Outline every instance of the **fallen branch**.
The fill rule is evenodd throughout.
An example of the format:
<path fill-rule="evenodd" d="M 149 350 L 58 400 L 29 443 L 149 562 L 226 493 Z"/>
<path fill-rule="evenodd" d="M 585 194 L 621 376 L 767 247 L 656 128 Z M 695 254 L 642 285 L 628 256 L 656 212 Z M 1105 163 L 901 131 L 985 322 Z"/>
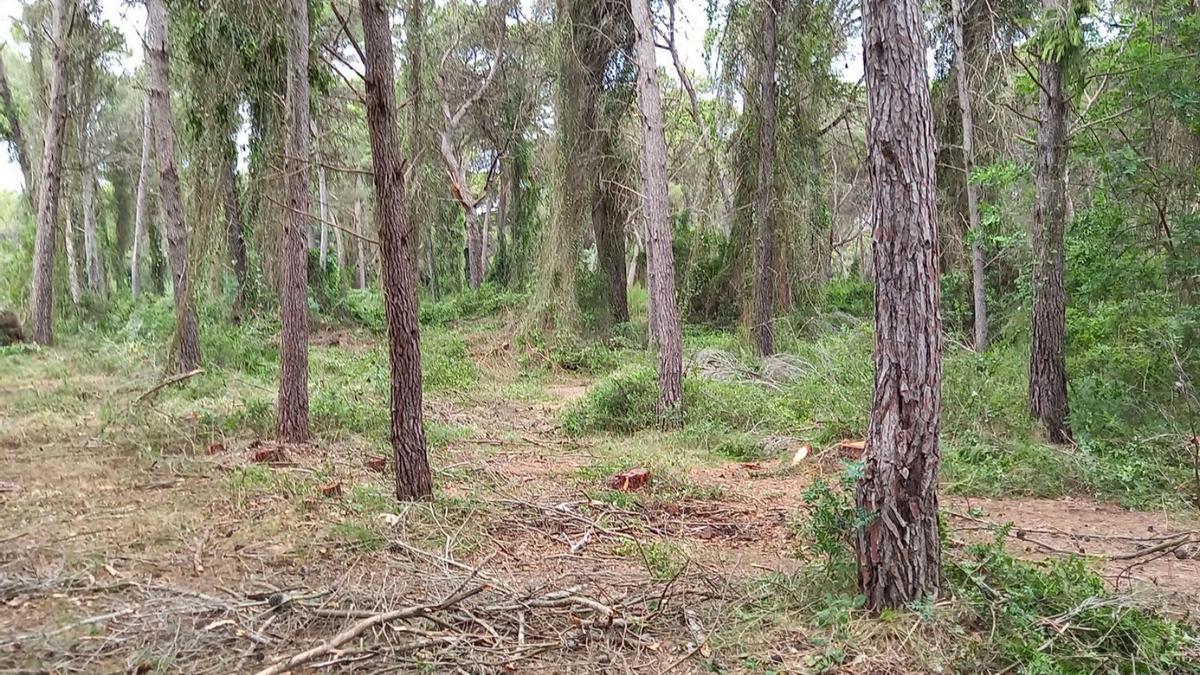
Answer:
<path fill-rule="evenodd" d="M 477 586 L 471 589 L 460 591 L 435 604 L 419 605 L 374 615 L 357 622 L 324 643 L 257 672 L 256 675 L 278 675 L 328 653 L 349 641 L 371 627 L 392 621 L 417 617 L 453 606 L 483 591 L 484 586 Z"/>
<path fill-rule="evenodd" d="M 193 377 L 204 373 L 205 372 L 201 367 L 168 379 L 156 385 L 135 399 L 134 403 L 139 404 L 158 393 L 162 389 L 187 380 Z"/>

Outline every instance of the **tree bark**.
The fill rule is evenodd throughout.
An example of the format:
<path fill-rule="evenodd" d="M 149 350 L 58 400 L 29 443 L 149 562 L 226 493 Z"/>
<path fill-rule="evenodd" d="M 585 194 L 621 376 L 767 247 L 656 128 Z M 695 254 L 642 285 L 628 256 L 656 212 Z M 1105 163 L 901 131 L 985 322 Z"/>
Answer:
<path fill-rule="evenodd" d="M 320 225 L 319 252 L 319 261 L 323 275 L 327 267 L 329 244 L 329 217 L 328 198 L 325 169 L 320 162 L 319 152 L 318 150 L 317 161 L 319 210 L 321 221 Z"/>
<path fill-rule="evenodd" d="M 281 279 L 280 293 L 281 309 L 281 361 L 277 429 L 280 439 L 291 442 L 304 442 L 309 439 L 308 358 L 308 260 L 306 237 L 311 231 L 308 220 L 309 196 L 308 168 L 310 119 L 308 71 L 310 34 L 306 0 L 287 0 L 287 69 L 288 141 L 285 165 L 288 212 L 285 216 L 280 253 Z"/>
<path fill-rule="evenodd" d="M 641 168 L 643 210 L 646 220 L 648 267 L 654 270 L 651 294 L 654 298 L 653 307 L 657 317 L 657 336 L 659 355 L 659 382 L 660 390 L 657 411 L 660 425 L 663 429 L 680 427 L 683 423 L 681 338 L 675 296 L 674 262 L 668 218 L 666 158 L 666 144 L 662 115 L 661 98 L 657 78 L 653 23 L 648 0 L 632 0 L 632 14 L 636 35 L 637 86 L 639 103 L 641 140 L 640 164 Z M 617 270 L 617 279 L 623 280 L 622 270 Z"/>
<path fill-rule="evenodd" d="M 80 279 L 80 268 L 77 250 L 77 233 L 72 210 L 69 205 L 65 211 L 64 224 L 64 237 L 67 262 L 68 286 L 70 295 L 73 305 L 80 306 L 82 299 L 82 287 Z"/>
<path fill-rule="evenodd" d="M 1067 122 L 1067 100 L 1064 90 L 1061 63 L 1043 60 L 1039 65 L 1040 97 L 1035 173 L 1036 195 L 1032 244 L 1034 253 L 1032 339 L 1030 361 L 1029 401 L 1031 413 L 1041 424 L 1049 440 L 1058 443 L 1068 442 L 1072 435 L 1067 422 L 1068 408 L 1065 351 L 1066 328 L 1065 324 L 1066 302 L 1064 284 L 1064 238 L 1067 212 L 1066 167 L 1068 141 Z M 1042 0 L 1043 10 L 1061 11 L 1066 8 L 1063 0 Z"/>
<path fill-rule="evenodd" d="M 138 182 L 135 203 L 133 248 L 130 266 L 132 296 L 136 299 L 140 294 L 141 288 L 142 255 L 149 242 L 147 231 L 147 195 L 149 174 L 148 173 L 152 140 L 152 133 L 149 98 L 146 97 L 143 107 L 143 130 Z"/>
<path fill-rule="evenodd" d="M 227 245 L 237 288 L 231 316 L 234 323 L 240 323 L 245 309 L 247 289 L 247 260 L 242 212 L 237 181 L 236 166 L 237 159 L 236 148 L 231 138 L 229 143 L 225 174 L 225 206 Z"/>
<path fill-rule="evenodd" d="M 107 290 L 100 249 L 95 199 L 95 165 L 90 152 L 90 114 L 85 114 L 85 119 L 81 120 L 80 129 L 80 159 L 82 164 L 80 173 L 83 216 L 84 248 L 88 289 L 91 293 L 104 296 Z"/>
<path fill-rule="evenodd" d="M 967 200 L 967 231 L 971 244 L 975 350 L 981 353 L 988 349 L 988 321 L 987 317 L 984 256 L 980 239 L 979 188 L 970 180 L 975 166 L 974 135 L 974 124 L 972 110 L 972 97 L 966 65 L 966 56 L 964 44 L 964 30 L 965 14 L 962 0 L 952 0 L 953 29 L 955 48 L 955 67 L 957 79 L 957 95 L 961 122 L 964 165 L 964 181 Z"/>
<path fill-rule="evenodd" d="M 53 72 L 51 80 L 49 107 L 46 117 L 38 196 L 37 219 L 31 289 L 32 318 L 31 325 L 32 338 L 45 346 L 53 343 L 53 289 L 54 243 L 58 220 L 62 179 L 62 164 L 66 117 L 67 73 L 67 52 L 65 42 L 68 37 L 66 0 L 54 0 L 52 4 L 53 46 Z"/>
<path fill-rule="evenodd" d="M 629 322 L 628 298 L 625 283 L 625 260 L 626 254 L 623 222 L 619 222 L 616 188 L 609 183 L 613 178 L 599 171 L 596 178 L 591 216 L 594 236 L 596 241 L 597 260 L 603 279 L 611 321 L 615 324 Z M 598 141 L 605 154 L 618 152 L 611 138 Z"/>
<path fill-rule="evenodd" d="M 483 277 L 484 236 L 479 214 L 475 213 L 473 209 L 469 210 L 464 206 L 464 216 L 467 233 L 467 253 L 468 281 L 470 289 L 478 289 L 482 283 Z"/>
<path fill-rule="evenodd" d="M 168 259 L 171 269 L 176 318 L 178 365 L 183 373 L 199 368 L 201 358 L 198 336 L 197 316 L 190 296 L 188 260 L 188 245 L 178 173 L 175 162 L 173 126 L 170 105 L 170 74 L 167 29 L 167 11 L 163 0 L 147 0 L 148 27 L 147 32 L 147 55 L 149 78 L 149 95 L 155 141 L 155 152 L 160 174 L 160 196 L 164 230 L 168 246 Z"/>
<path fill-rule="evenodd" d="M 12 95 L 9 81 L 2 56 L 0 56 L 0 102 L 9 130 L 9 137 L 14 147 L 16 156 L 24 182 L 24 190 L 28 204 L 31 210 L 37 210 L 36 186 L 33 181 L 29 148 L 24 136 L 19 113 Z"/>
<path fill-rule="evenodd" d="M 868 99 L 868 161 L 872 185 L 872 251 L 875 273 L 875 310 L 874 385 L 863 475 L 856 488 L 856 506 L 872 520 L 854 533 L 860 585 L 870 611 L 899 607 L 940 594 L 941 580 L 938 520 L 939 423 L 942 369 L 938 232 L 935 205 L 935 156 L 925 56 L 924 25 L 920 0 L 867 0 L 863 3 L 865 71 Z"/>
<path fill-rule="evenodd" d="M 776 90 L 776 16 L 780 6 L 778 0 L 767 0 L 763 12 L 762 38 L 763 54 L 759 77 L 761 116 L 758 134 L 759 146 L 758 180 L 754 205 L 754 217 L 756 222 L 755 255 L 755 283 L 753 333 L 755 351 L 762 357 L 774 353 L 773 329 L 774 299 L 774 234 L 773 215 L 774 159 L 776 144 L 777 111 Z"/>
<path fill-rule="evenodd" d="M 356 177 L 355 192 L 353 211 L 354 228 L 357 235 L 356 240 L 356 249 L 357 287 L 362 289 L 367 287 L 367 261 L 362 218 L 362 186 L 361 177 Z"/>
<path fill-rule="evenodd" d="M 399 150 L 391 33 L 387 13 L 382 0 L 360 0 L 364 35 L 367 119 L 372 158 L 381 249 L 382 271 L 389 339 L 391 430 L 390 438 L 394 453 L 397 498 L 404 501 L 432 499 L 432 478 L 428 463 L 422 413 L 421 363 L 417 315 L 414 252 L 416 233 L 407 217 L 403 162 Z"/>

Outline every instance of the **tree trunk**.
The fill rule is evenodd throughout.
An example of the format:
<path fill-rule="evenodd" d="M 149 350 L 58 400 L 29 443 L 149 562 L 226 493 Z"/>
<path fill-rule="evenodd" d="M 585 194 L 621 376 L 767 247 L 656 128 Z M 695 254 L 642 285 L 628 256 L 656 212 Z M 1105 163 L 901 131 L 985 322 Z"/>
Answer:
<path fill-rule="evenodd" d="M 1068 410 L 1065 344 L 1064 236 L 1066 223 L 1067 98 L 1064 92 L 1061 63 L 1043 60 L 1039 65 L 1039 78 L 1041 85 L 1036 153 L 1036 200 L 1032 242 L 1034 255 L 1032 340 L 1030 362 L 1029 400 L 1031 413 L 1041 424 L 1049 440 L 1058 443 L 1069 442 L 1071 434 L 1067 421 Z M 1043 10 L 1060 12 L 1065 6 L 1064 0 L 1043 0 Z"/>
<path fill-rule="evenodd" d="M 135 299 L 140 295 L 141 289 L 142 256 L 146 246 L 150 243 L 147 231 L 147 193 L 149 176 L 148 172 L 152 140 L 152 132 L 149 99 L 147 96 L 143 106 L 143 129 L 138 181 L 135 204 L 133 247 L 130 269 L 132 294 Z"/>
<path fill-rule="evenodd" d="M 490 235 L 491 217 L 492 211 L 489 204 L 489 208 L 485 210 L 482 225 L 481 262 L 481 273 L 481 284 L 486 276 L 490 253 Z"/>
<path fill-rule="evenodd" d="M 49 107 L 45 123 L 44 142 L 38 190 L 37 225 L 34 252 L 31 291 L 32 319 L 31 324 L 33 340 L 46 345 L 53 343 L 53 291 L 54 243 L 58 220 L 62 179 L 62 164 L 66 117 L 67 71 L 67 53 L 65 42 L 68 33 L 67 24 L 66 0 L 54 0 L 52 4 L 53 44 L 53 72 L 50 89 Z"/>
<path fill-rule="evenodd" d="M 367 268 L 366 245 L 364 238 L 362 212 L 362 188 L 361 177 L 356 177 L 353 211 L 354 228 L 357 235 L 356 240 L 356 247 L 357 287 L 363 289 L 367 287 Z"/>
<path fill-rule="evenodd" d="M 683 422 L 681 339 L 675 297 L 674 262 L 668 218 L 666 148 L 660 94 L 657 78 L 653 23 L 648 0 L 633 0 L 632 14 L 636 37 L 635 51 L 638 68 L 637 83 L 641 129 L 641 166 L 643 210 L 646 220 L 648 266 L 654 270 L 651 293 L 657 319 L 660 391 L 657 410 L 660 424 L 663 429 L 680 427 Z"/>
<path fill-rule="evenodd" d="M 942 344 L 940 310 L 939 247 L 935 205 L 935 157 L 928 84 L 922 6 L 918 0 L 865 0 L 863 7 L 864 45 L 868 102 L 868 161 L 872 185 L 872 252 L 875 268 L 875 310 L 874 385 L 863 476 L 856 489 L 856 506 L 873 519 L 855 532 L 859 582 L 869 610 L 896 608 L 940 594 L 941 582 L 938 512 L 939 430 Z"/>
<path fill-rule="evenodd" d="M 403 164 L 399 151 L 391 31 L 383 0 L 360 0 L 364 36 L 368 132 L 372 154 L 385 300 L 389 339 L 391 426 L 390 438 L 394 453 L 397 498 L 405 501 L 432 499 L 432 480 L 427 457 L 422 415 L 421 365 L 415 282 L 414 247 L 416 234 L 407 217 Z"/>
<path fill-rule="evenodd" d="M 755 285 L 753 327 L 753 339 L 756 352 L 762 357 L 774 353 L 773 329 L 774 299 L 774 237 L 773 216 L 774 158 L 776 143 L 777 110 L 776 91 L 776 17 L 779 7 L 779 0 L 767 0 L 763 13 L 762 39 L 763 59 L 760 68 L 761 117 L 758 134 L 759 148 L 758 180 L 754 204 L 754 216 L 756 223 L 755 254 Z"/>
<path fill-rule="evenodd" d="M 974 126 L 972 111 L 972 97 L 966 66 L 966 57 L 964 45 L 963 26 L 965 18 L 962 0 L 952 0 L 953 27 L 955 48 L 955 67 L 957 78 L 957 96 L 961 120 L 964 167 L 964 180 L 967 199 L 967 231 L 971 244 L 975 350 L 981 353 L 988 349 L 988 323 L 986 307 L 984 256 L 980 239 L 979 188 L 970 179 L 975 167 Z"/>
<path fill-rule="evenodd" d="M 288 142 L 285 168 L 288 209 L 284 222 L 280 254 L 281 276 L 281 362 L 278 404 L 278 436 L 288 442 L 305 442 L 309 439 L 308 358 L 308 305 L 306 232 L 310 232 L 308 212 L 309 204 L 308 160 L 309 156 L 309 121 L 308 50 L 310 34 L 306 0 L 287 0 L 287 70 Z"/>
<path fill-rule="evenodd" d="M 628 300 L 625 283 L 625 258 L 626 254 L 623 225 L 618 219 L 615 189 L 608 182 L 612 178 L 598 171 L 591 214 L 593 230 L 596 242 L 597 260 L 601 273 L 611 320 L 615 324 L 629 321 Z M 617 151 L 610 139 L 599 141 L 605 154 Z"/>
<path fill-rule="evenodd" d="M 468 281 L 470 289 L 478 289 L 482 283 L 483 275 L 484 237 L 479 215 L 472 210 L 464 207 L 464 216 L 467 233 L 467 257 Z"/>
<path fill-rule="evenodd" d="M 234 323 L 240 323 L 245 309 L 247 289 L 247 260 L 242 213 L 237 182 L 236 167 L 236 148 L 231 138 L 229 146 L 229 155 L 226 159 L 225 182 L 225 206 L 227 245 L 237 288 L 231 318 Z"/>
<path fill-rule="evenodd" d="M 327 268 L 329 241 L 329 218 L 328 197 L 324 167 L 320 164 L 318 155 L 318 164 L 317 169 L 318 183 L 319 210 L 321 221 L 320 225 L 319 256 L 320 265 L 323 275 Z"/>
<path fill-rule="evenodd" d="M 100 249 L 95 199 L 95 166 L 90 151 L 90 115 L 86 115 L 80 126 L 80 131 L 81 193 L 83 214 L 84 250 L 86 265 L 88 292 L 102 296 L 106 295 L 106 286 Z"/>
<path fill-rule="evenodd" d="M 82 287 L 80 279 L 80 268 L 77 250 L 77 234 L 72 211 L 69 205 L 65 211 L 64 228 L 65 249 L 67 261 L 68 286 L 71 299 L 74 306 L 79 306 L 82 300 Z"/>
<path fill-rule="evenodd" d="M 12 94 L 3 58 L 0 55 L 0 104 L 8 126 L 10 139 L 14 147 L 16 156 L 23 178 L 26 198 L 31 211 L 37 209 L 36 187 L 33 180 L 28 144 L 25 139 L 19 115 Z"/>
<path fill-rule="evenodd" d="M 155 141 L 155 152 L 160 174 L 160 196 L 164 230 L 168 246 L 168 258 L 171 268 L 175 308 L 179 367 L 183 373 L 196 369 L 200 364 L 197 317 L 190 295 L 188 262 L 188 245 L 178 173 L 175 162 L 173 128 L 170 105 L 170 76 L 167 29 L 167 11 L 163 0 L 147 0 L 148 27 L 147 32 L 147 55 L 149 78 L 149 95 Z"/>
<path fill-rule="evenodd" d="M 339 274 L 345 269 L 346 263 L 346 252 L 342 229 L 338 227 L 337 219 L 331 208 L 330 215 L 333 228 L 335 243 L 335 259 L 339 270 Z"/>

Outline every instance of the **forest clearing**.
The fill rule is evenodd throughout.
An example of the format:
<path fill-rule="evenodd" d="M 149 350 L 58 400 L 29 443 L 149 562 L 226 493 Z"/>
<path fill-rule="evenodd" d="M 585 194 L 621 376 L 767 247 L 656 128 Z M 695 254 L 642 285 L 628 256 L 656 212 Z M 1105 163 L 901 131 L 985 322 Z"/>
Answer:
<path fill-rule="evenodd" d="M 0 345 L 0 673 L 751 673 L 1129 675 L 1200 673 L 1200 525 L 1200 10 L 1194 0 L 949 0 L 25 0 L 0 5 Z"/>

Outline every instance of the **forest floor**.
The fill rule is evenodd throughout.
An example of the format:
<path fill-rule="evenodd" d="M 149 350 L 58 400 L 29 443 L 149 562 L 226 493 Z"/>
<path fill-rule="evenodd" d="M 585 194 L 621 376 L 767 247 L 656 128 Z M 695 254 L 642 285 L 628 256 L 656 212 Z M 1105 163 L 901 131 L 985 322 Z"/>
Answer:
<path fill-rule="evenodd" d="M 569 437 L 559 427 L 562 408 L 586 393 L 593 378 L 552 371 L 528 378 L 501 330 L 469 334 L 465 346 L 480 375 L 471 387 L 427 393 L 427 415 L 438 496 L 432 503 L 396 507 L 382 445 L 315 423 L 319 440 L 310 445 L 276 446 L 255 425 L 238 391 L 271 398 L 270 384 L 223 368 L 147 395 L 161 375 L 150 359 L 131 350 L 102 354 L 65 347 L 0 355 L 0 603 L 0 672 L 256 672 L 313 647 L 328 646 L 291 672 L 801 672 L 894 673 L 952 669 L 954 650 L 944 648 L 945 626 L 919 613 L 880 622 L 850 621 L 854 607 L 835 607 L 840 618 L 814 623 L 801 617 L 831 610 L 826 597 L 845 580 L 812 581 L 799 539 L 807 486 L 841 471 L 836 448 L 820 449 L 794 467 L 789 453 L 755 462 L 731 462 L 667 434 Z M 1082 498 L 1013 499 L 945 498 L 951 550 L 995 538 L 998 527 L 1012 522 L 1006 546 L 1016 556 L 1035 559 L 1080 554 L 1114 587 L 1185 617 L 1200 608 L 1200 553 L 1177 545 L 1196 528 L 1187 513 L 1132 511 Z M 328 384 L 319 373 L 332 362 L 376 349 L 376 338 L 355 331 L 326 331 L 314 337 L 314 390 Z M 632 494 L 606 487 L 609 476 L 634 466 L 649 469 L 650 483 Z M 338 409 L 323 412 L 314 395 L 314 420 L 337 418 Z M 335 636 L 358 622 L 362 631 L 337 645 Z M 378 621 L 378 613 L 398 611 L 409 620 Z M 335 398 L 352 399 L 363 392 L 341 391 Z"/>

